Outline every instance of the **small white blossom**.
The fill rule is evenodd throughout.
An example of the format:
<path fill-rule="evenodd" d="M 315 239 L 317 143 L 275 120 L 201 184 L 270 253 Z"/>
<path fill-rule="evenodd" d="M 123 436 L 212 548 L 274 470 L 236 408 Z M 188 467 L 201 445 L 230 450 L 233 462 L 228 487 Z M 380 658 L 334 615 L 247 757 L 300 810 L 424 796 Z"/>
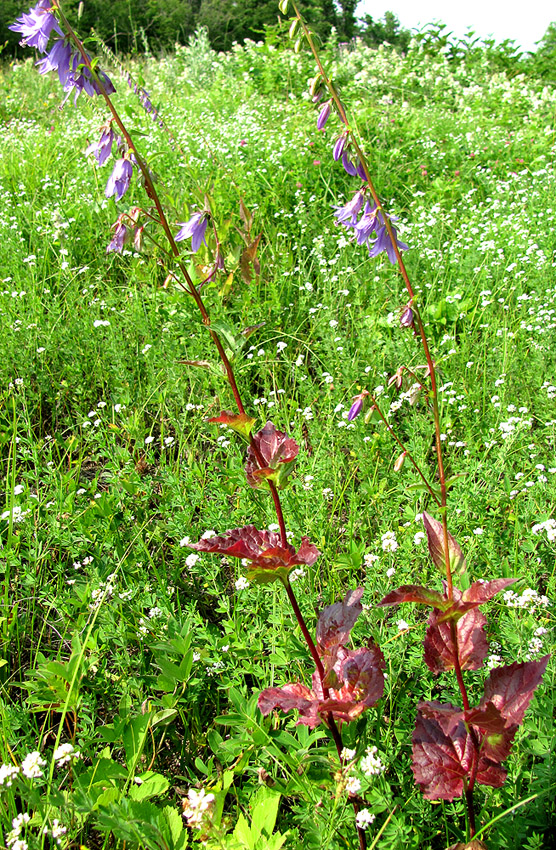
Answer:
<path fill-rule="evenodd" d="M 235 587 L 237 591 L 240 591 L 248 588 L 249 586 L 249 581 L 243 576 L 241 576 L 235 583 Z"/>
<path fill-rule="evenodd" d="M 44 775 L 41 768 L 46 765 L 46 761 L 43 759 L 38 751 L 35 751 L 28 754 L 23 761 L 21 765 L 21 770 L 24 776 L 28 778 L 38 778 Z"/>
<path fill-rule="evenodd" d="M 61 767 L 65 764 L 78 759 L 80 757 L 80 753 L 76 751 L 71 743 L 63 743 L 54 752 L 53 757 L 57 764 L 57 767 Z"/>
<path fill-rule="evenodd" d="M 358 827 L 363 830 L 367 829 L 374 821 L 376 816 L 372 813 L 370 813 L 368 809 L 364 808 L 359 811 L 356 816 L 356 823 Z"/>

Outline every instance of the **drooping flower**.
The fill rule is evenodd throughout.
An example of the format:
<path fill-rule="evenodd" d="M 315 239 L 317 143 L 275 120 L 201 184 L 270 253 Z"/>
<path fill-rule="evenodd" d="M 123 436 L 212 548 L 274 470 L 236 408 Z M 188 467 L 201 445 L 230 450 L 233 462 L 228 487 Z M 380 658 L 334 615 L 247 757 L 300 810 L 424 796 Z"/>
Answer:
<path fill-rule="evenodd" d="M 342 225 L 348 228 L 356 227 L 357 223 L 357 217 L 363 205 L 364 199 L 364 194 L 360 189 L 348 203 L 342 207 L 338 207 L 334 215 Z"/>
<path fill-rule="evenodd" d="M 347 143 L 348 137 L 347 132 L 343 132 L 338 138 L 335 143 L 333 150 L 333 157 L 336 162 L 342 157 Z"/>
<path fill-rule="evenodd" d="M 410 304 L 407 304 L 404 308 L 400 316 L 400 325 L 403 327 L 412 327 L 414 323 L 414 313 Z"/>
<path fill-rule="evenodd" d="M 129 159 L 122 158 L 116 161 L 113 171 L 106 185 L 105 194 L 107 198 L 114 196 L 118 202 L 128 190 L 133 172 L 133 168 Z"/>
<path fill-rule="evenodd" d="M 351 176 L 357 176 L 358 173 L 357 168 L 348 155 L 347 151 L 344 151 L 342 155 L 342 164 L 346 172 Z"/>
<path fill-rule="evenodd" d="M 397 258 L 393 243 L 389 235 L 385 225 L 383 225 L 376 230 L 377 236 L 376 240 L 372 243 L 368 243 L 369 253 L 369 257 L 377 257 L 381 252 L 385 251 L 391 263 L 394 264 L 397 262 Z M 391 225 L 392 230 L 395 242 L 399 251 L 407 250 L 409 246 L 397 239 L 397 232 L 395 226 Z"/>
<path fill-rule="evenodd" d="M 64 38 L 56 40 L 49 51 L 43 59 L 39 60 L 36 64 L 40 74 L 45 74 L 51 71 L 57 71 L 61 85 L 65 86 L 70 69 L 70 63 L 72 51 L 69 42 Z"/>
<path fill-rule="evenodd" d="M 112 252 L 121 253 L 125 242 L 129 239 L 130 235 L 129 228 L 122 222 L 122 217 L 121 215 L 113 226 L 114 232 L 112 239 L 106 249 L 107 254 L 108 253 Z"/>
<path fill-rule="evenodd" d="M 355 227 L 356 235 L 358 244 L 361 245 L 367 242 L 373 232 L 375 232 L 379 223 L 377 219 L 380 214 L 375 204 L 371 205 L 369 201 L 366 202 L 364 213 L 362 217 Z"/>
<path fill-rule="evenodd" d="M 192 238 L 192 249 L 195 253 L 199 248 L 203 242 L 206 246 L 205 236 L 208 220 L 208 212 L 196 212 L 187 223 L 180 223 L 180 229 L 175 238 L 176 242 L 182 241 L 188 238 Z"/>
<path fill-rule="evenodd" d="M 51 11 L 52 5 L 50 0 L 39 0 L 36 6 L 32 7 L 28 13 L 24 13 L 16 22 L 8 27 L 12 31 L 21 33 L 23 37 L 20 44 L 24 46 L 35 47 L 39 52 L 44 53 L 53 30 L 60 35 L 63 35 L 55 16 Z"/>
<path fill-rule="evenodd" d="M 363 390 L 360 394 L 354 397 L 352 405 L 348 413 L 348 421 L 352 421 L 360 414 L 363 407 L 364 401 L 369 394 L 368 390 Z"/>
<path fill-rule="evenodd" d="M 85 151 L 85 155 L 93 154 L 99 165 L 103 165 L 104 163 L 111 153 L 115 135 L 110 124 L 109 126 L 105 126 L 98 141 L 90 144 Z"/>
<path fill-rule="evenodd" d="M 322 108 L 317 119 L 317 130 L 324 130 L 329 117 L 331 112 L 331 101 L 327 101 Z"/>

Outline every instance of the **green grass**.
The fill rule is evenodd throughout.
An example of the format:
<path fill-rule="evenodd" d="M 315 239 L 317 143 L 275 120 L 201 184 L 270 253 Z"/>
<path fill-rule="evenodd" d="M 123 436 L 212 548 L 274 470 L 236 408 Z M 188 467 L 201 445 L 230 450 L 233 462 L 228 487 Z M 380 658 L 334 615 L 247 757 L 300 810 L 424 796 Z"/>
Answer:
<path fill-rule="evenodd" d="M 271 501 L 244 486 L 242 444 L 204 420 L 234 403 L 220 373 L 185 366 L 182 360 L 217 360 L 187 295 L 166 281 L 157 246 L 106 255 L 110 227 L 122 210 L 103 197 L 110 166 L 97 170 L 82 153 L 105 119 L 99 103 L 67 104 L 61 112 L 58 81 L 39 78 L 30 61 L 0 71 L 0 388 L 0 440 L 6 515 L 0 522 L 3 607 L 0 617 L 0 754 L 4 763 L 17 763 L 37 748 L 48 762 L 45 779 L 2 788 L 5 832 L 19 810 L 34 815 L 25 835 L 31 849 L 41 844 L 41 826 L 57 817 L 69 830 L 63 840 L 92 847 L 122 845 L 182 849 L 185 834 L 174 814 L 190 786 L 216 791 L 227 828 L 256 809 L 262 776 L 282 797 L 276 825 L 290 848 L 355 848 L 357 843 L 346 795 L 335 797 L 333 748 L 320 729 L 308 732 L 290 717 L 264 721 L 255 705 L 260 689 L 310 677 L 310 659 L 279 587 L 235 589 L 242 567 L 205 554 L 196 561 L 179 541 L 253 522 L 259 528 L 275 522 Z M 260 423 L 268 417 L 301 444 L 295 480 L 282 501 L 296 544 L 305 533 L 324 554 L 294 585 L 311 629 L 318 611 L 362 583 L 366 608 L 354 631 L 355 644 L 375 638 L 386 655 L 388 678 L 384 700 L 344 732 L 346 747 L 376 746 L 387 769 L 365 791 L 379 848 L 442 848 L 463 838 L 465 825 L 462 801 L 432 805 L 422 799 L 411 774 L 411 735 L 418 698 L 459 701 L 452 676 L 430 677 L 421 658 L 426 616 L 420 609 L 373 607 L 390 588 L 405 583 L 441 583 L 415 534 L 423 529 L 416 516 L 431 505 L 409 464 L 394 472 L 397 451 L 383 426 L 345 420 L 354 394 L 386 383 L 399 366 L 423 364 L 419 343 L 396 320 L 406 300 L 400 275 L 386 260 L 372 261 L 335 226 L 332 207 L 348 200 L 357 186 L 331 158 L 334 129 L 318 134 L 305 80 L 314 72 L 308 55 L 250 44 L 226 56 L 212 54 L 202 42 L 134 68 L 170 127 L 182 153 L 150 121 L 122 81 L 116 101 L 134 126 L 175 225 L 209 194 L 230 269 L 237 265 L 240 197 L 255 216 L 254 232 L 261 233 L 261 277 L 247 286 L 237 272 L 228 291 L 220 280 L 202 290 L 213 315 L 239 329 L 261 323 L 236 360 L 239 384 Z M 337 56 L 327 51 L 346 105 L 353 110 L 380 194 L 401 221 L 408 269 L 415 284 L 440 377 L 447 472 L 457 477 L 450 492 L 450 528 L 465 550 L 469 580 L 518 576 L 517 594 L 528 588 L 554 599 L 554 541 L 532 527 L 554 516 L 556 466 L 555 93 L 534 80 L 492 73 L 485 64 L 451 66 L 445 58 L 361 49 Z M 505 813 L 486 834 L 489 848 L 549 848 L 554 827 L 553 667 L 551 663 L 515 742 L 504 787 L 476 792 L 480 826 Z M 543 627 L 541 655 L 553 647 L 551 604 L 514 608 L 498 597 L 486 607 L 491 651 L 507 663 L 528 659 L 536 630 Z M 431 418 L 424 399 L 392 410 L 391 421 L 420 463 L 435 474 Z M 73 741 L 83 756 L 69 775 L 49 767 L 58 741 Z M 397 534 L 397 552 L 382 552 L 381 535 Z M 467 676 L 473 697 L 485 677 L 482 672 Z M 128 201 L 146 205 L 143 190 L 135 185 Z M 386 410 L 399 394 L 388 387 L 381 396 Z"/>

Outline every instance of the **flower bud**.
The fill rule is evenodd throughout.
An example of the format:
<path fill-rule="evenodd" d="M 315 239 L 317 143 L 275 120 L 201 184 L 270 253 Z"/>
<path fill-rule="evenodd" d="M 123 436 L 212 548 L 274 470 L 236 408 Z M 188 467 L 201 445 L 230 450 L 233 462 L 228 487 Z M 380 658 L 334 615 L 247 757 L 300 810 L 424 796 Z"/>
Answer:
<path fill-rule="evenodd" d="M 317 122 L 317 130 L 324 130 L 326 124 L 330 115 L 331 109 L 331 102 L 327 101 L 322 108 L 318 117 Z"/>
<path fill-rule="evenodd" d="M 408 328 L 413 326 L 414 322 L 414 314 L 412 309 L 410 305 L 406 305 L 402 312 L 400 316 L 400 323 L 402 327 Z"/>
<path fill-rule="evenodd" d="M 290 25 L 289 32 L 289 37 L 293 39 L 295 35 L 298 27 L 299 22 L 297 18 L 294 18 L 291 23 Z"/>
<path fill-rule="evenodd" d="M 405 460 L 407 452 L 403 451 L 399 456 L 395 462 L 394 466 L 394 470 L 395 472 L 399 472 L 402 468 L 405 462 Z"/>

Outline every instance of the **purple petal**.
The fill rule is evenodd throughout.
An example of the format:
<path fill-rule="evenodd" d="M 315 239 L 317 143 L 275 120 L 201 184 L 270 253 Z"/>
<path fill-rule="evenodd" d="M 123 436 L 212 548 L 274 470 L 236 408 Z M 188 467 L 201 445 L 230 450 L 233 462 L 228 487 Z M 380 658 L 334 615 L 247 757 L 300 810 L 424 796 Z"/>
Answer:
<path fill-rule="evenodd" d="M 330 115 L 331 111 L 331 102 L 327 101 L 322 108 L 317 120 L 317 130 L 324 130 L 326 124 Z"/>

